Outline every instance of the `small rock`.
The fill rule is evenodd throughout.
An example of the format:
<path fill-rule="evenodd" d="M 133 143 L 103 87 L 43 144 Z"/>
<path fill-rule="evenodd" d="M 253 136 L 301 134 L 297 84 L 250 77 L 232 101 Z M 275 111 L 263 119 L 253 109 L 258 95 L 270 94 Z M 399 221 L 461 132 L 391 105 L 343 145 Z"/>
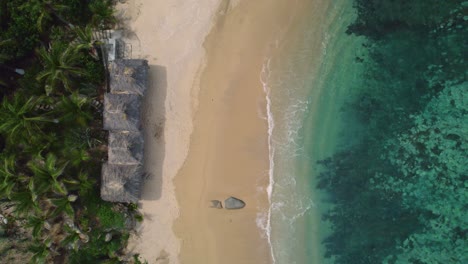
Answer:
<path fill-rule="evenodd" d="M 112 238 L 112 234 L 111 233 L 107 233 L 105 237 L 105 242 L 109 242 Z"/>
<path fill-rule="evenodd" d="M 79 237 L 82 243 L 88 243 L 89 241 L 89 236 L 85 234 L 81 233 L 80 232 Z"/>
<path fill-rule="evenodd" d="M 43 228 L 47 230 L 50 231 L 52 227 L 51 226 L 49 222 L 48 221 L 44 221 L 43 227 L 45 227 Z"/>
<path fill-rule="evenodd" d="M 245 202 L 237 198 L 233 197 L 229 197 L 229 198 L 225 200 L 224 204 L 226 209 L 240 209 L 245 207 Z"/>
<path fill-rule="evenodd" d="M 222 202 L 218 200 L 211 200 L 212 206 L 211 204 L 211 208 L 223 209 Z"/>
<path fill-rule="evenodd" d="M 77 200 L 78 196 L 76 195 L 69 195 L 68 197 L 68 201 L 73 202 L 75 202 Z"/>

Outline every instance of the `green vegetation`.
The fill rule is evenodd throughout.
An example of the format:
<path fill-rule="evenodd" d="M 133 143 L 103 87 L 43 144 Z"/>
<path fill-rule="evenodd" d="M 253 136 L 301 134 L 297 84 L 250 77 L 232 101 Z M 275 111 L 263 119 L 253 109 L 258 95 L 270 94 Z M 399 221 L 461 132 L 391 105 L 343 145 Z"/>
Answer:
<path fill-rule="evenodd" d="M 364 87 L 359 87 L 359 95 L 355 101 L 349 102 L 347 114 L 354 116 L 364 132 L 360 135 L 348 135 L 360 138 L 359 143 L 344 147 L 331 157 L 319 162 L 323 169 L 317 186 L 329 192 L 333 207 L 324 217 L 333 226 L 333 233 L 325 241 L 327 256 L 337 263 L 351 264 L 356 263 L 467 263 L 468 203 L 468 87 L 465 61 L 468 36 L 466 10 L 468 2 L 459 0 L 442 1 L 430 0 L 397 0 L 393 1 L 355 0 L 358 16 L 355 22 L 348 29 L 348 33 L 367 37 L 366 46 L 370 55 L 362 60 L 366 69 Z"/>
<path fill-rule="evenodd" d="M 105 70 L 101 62 L 99 44 L 93 43 L 91 35 L 93 30 L 110 28 L 114 22 L 112 0 L 0 0 L 0 198 L 1 212 L 8 220 L 5 233 L 10 244 L 4 247 L 4 237 L 1 242 L 0 263 L 11 263 L 16 260 L 20 261 L 21 255 L 28 256 L 32 263 L 123 263 L 122 255 L 129 236 L 129 219 L 140 218 L 135 205 L 112 204 L 101 200 L 98 196 L 101 166 L 106 157 L 106 134 L 102 129 L 102 118 L 99 108 L 94 107 L 92 101 L 101 99 L 105 88 Z M 16 249 L 15 257 L 7 252 L 12 248 Z"/>

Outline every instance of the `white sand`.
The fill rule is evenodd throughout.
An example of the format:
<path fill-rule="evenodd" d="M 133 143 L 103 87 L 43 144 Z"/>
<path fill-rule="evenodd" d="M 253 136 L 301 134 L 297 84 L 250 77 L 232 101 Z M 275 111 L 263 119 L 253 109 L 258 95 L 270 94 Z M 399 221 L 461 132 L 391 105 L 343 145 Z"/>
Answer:
<path fill-rule="evenodd" d="M 131 58 L 147 59 L 150 65 L 150 87 L 145 99 L 146 110 L 145 115 L 145 167 L 151 175 L 145 185 L 140 206 L 144 216 L 144 221 L 138 228 L 138 235 L 131 238 L 129 251 L 138 253 L 150 263 L 179 263 L 178 257 L 180 249 L 180 243 L 172 228 L 174 220 L 178 217 L 179 211 L 172 181 L 186 158 L 192 131 L 192 119 L 197 106 L 198 86 L 198 77 L 203 68 L 205 53 L 202 44 L 211 27 L 221 0 L 128 0 L 118 5 L 118 16 L 128 31 L 126 35 L 127 41 L 132 44 Z"/>

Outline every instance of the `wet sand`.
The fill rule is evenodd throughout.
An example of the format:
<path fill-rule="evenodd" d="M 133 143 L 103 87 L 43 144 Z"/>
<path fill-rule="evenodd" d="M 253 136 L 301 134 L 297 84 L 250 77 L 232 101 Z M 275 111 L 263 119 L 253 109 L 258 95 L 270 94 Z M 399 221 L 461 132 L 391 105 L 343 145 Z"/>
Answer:
<path fill-rule="evenodd" d="M 177 0 L 165 1 L 143 0 L 128 0 L 118 6 L 120 20 L 127 31 L 125 35 L 126 41 L 132 44 L 132 58 L 148 59 L 150 66 L 150 87 L 144 99 L 145 167 L 150 175 L 144 186 L 140 207 L 144 220 L 131 240 L 128 249 L 129 253 L 138 253 L 151 264 L 197 263 L 204 264 L 259 264 L 272 262 L 270 246 L 264 232 L 257 224 L 259 215 L 268 212 L 269 204 L 267 189 L 269 182 L 269 166 L 268 129 L 265 94 L 260 77 L 264 65 L 290 29 L 296 18 L 305 16 L 305 2 L 314 2 L 308 0 L 286 1 L 256 0 Z M 223 200 L 234 195 L 248 204 L 241 210 L 210 209 L 210 199 Z"/>
<path fill-rule="evenodd" d="M 271 263 L 271 253 L 266 236 L 256 223 L 258 214 L 266 211 L 269 205 L 266 188 L 269 182 L 268 124 L 266 118 L 266 104 L 265 95 L 260 78 L 262 68 L 274 45 L 288 27 L 298 8 L 298 4 L 290 1 L 242 1 L 234 8 L 230 8 L 228 0 L 221 6 L 216 24 L 205 41 L 206 59 L 207 63 L 200 80 L 199 106 L 194 121 L 194 131 L 192 135 L 188 157 L 175 179 L 176 194 L 180 207 L 180 216 L 175 225 L 175 233 L 182 239 L 180 263 L 218 264 L 241 263 Z M 235 196 L 245 201 L 247 206 L 241 210 L 210 209 L 210 200 L 224 200 L 230 196 Z"/>

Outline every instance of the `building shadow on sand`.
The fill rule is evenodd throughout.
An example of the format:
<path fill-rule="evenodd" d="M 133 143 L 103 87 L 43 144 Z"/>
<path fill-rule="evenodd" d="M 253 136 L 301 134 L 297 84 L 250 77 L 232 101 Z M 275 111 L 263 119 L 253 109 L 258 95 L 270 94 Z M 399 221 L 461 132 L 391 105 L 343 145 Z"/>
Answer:
<path fill-rule="evenodd" d="M 147 174 L 143 183 L 141 196 L 141 200 L 159 200 L 162 194 L 163 174 L 162 176 L 165 153 L 164 128 L 165 126 L 165 102 L 167 91 L 167 73 L 165 67 L 158 65 L 149 65 L 148 78 L 148 88 L 143 99 L 142 108 L 142 121 L 145 145 L 144 156 L 144 169 Z"/>

